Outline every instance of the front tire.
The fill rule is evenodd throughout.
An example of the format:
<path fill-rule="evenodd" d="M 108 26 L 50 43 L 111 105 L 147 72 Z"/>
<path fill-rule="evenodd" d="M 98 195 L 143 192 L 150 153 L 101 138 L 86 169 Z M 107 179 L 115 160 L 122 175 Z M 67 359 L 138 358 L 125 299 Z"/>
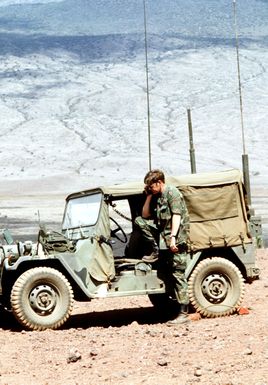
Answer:
<path fill-rule="evenodd" d="M 13 286 L 11 293 L 11 305 L 13 313 L 17 320 L 27 329 L 34 330 L 57 329 L 69 318 L 73 307 L 73 291 L 70 284 L 64 275 L 55 269 L 47 267 L 38 267 L 26 271 L 17 279 Z"/>
<path fill-rule="evenodd" d="M 193 306 L 195 310 L 204 316 L 210 318 L 230 315 L 234 313 L 240 305 L 244 296 L 244 280 L 240 271 L 231 261 L 218 257 L 213 257 L 202 261 L 196 266 L 189 279 L 189 297 L 191 305 Z"/>

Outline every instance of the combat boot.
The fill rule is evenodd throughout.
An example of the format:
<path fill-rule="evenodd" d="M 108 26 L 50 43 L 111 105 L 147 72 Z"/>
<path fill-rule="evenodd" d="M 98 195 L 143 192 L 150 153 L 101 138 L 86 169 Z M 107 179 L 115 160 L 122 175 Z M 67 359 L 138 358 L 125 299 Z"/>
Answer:
<path fill-rule="evenodd" d="M 150 263 L 156 262 L 158 260 L 159 256 L 159 248 L 155 241 L 152 246 L 153 246 L 153 250 L 151 254 L 149 255 L 147 255 L 143 256 L 142 260 L 145 262 Z"/>
<path fill-rule="evenodd" d="M 168 326 L 179 325 L 184 323 L 189 322 L 188 313 L 188 305 L 186 305 L 182 304 L 181 306 L 180 313 L 175 319 L 171 320 L 170 319 L 167 323 Z"/>

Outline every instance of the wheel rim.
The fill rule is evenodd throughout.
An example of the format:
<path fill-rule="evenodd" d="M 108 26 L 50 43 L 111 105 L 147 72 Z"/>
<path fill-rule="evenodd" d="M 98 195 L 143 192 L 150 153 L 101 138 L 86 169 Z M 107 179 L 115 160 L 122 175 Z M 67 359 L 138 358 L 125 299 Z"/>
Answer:
<path fill-rule="evenodd" d="M 223 301 L 226 297 L 228 293 L 229 283 L 226 278 L 223 275 L 219 274 L 211 274 L 204 279 L 202 283 L 202 292 L 204 296 L 209 302 L 214 303 L 219 303 Z"/>
<path fill-rule="evenodd" d="M 48 285 L 38 285 L 31 290 L 29 297 L 29 302 L 31 307 L 33 311 L 40 315 L 46 315 L 52 313 L 56 306 L 57 302 L 57 293 L 54 288 Z"/>

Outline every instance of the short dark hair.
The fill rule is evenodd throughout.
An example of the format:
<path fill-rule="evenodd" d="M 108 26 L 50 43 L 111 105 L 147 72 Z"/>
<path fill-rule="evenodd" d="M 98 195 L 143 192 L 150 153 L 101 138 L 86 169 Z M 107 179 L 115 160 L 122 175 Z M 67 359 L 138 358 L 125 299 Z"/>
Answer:
<path fill-rule="evenodd" d="M 165 183 L 165 177 L 164 173 L 160 170 L 158 169 L 156 169 L 148 171 L 144 178 L 144 183 L 148 186 L 153 185 L 151 184 L 155 183 L 159 181 L 163 181 L 161 182 Z"/>

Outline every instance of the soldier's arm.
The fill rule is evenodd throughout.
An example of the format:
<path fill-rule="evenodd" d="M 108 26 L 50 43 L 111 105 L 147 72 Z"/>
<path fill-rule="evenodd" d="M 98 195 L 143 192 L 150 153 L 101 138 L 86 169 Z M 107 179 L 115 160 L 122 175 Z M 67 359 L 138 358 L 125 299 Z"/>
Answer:
<path fill-rule="evenodd" d="M 172 219 L 171 233 L 171 237 L 175 240 L 176 240 L 180 225 L 181 221 L 181 215 L 177 214 L 173 214 Z"/>
<path fill-rule="evenodd" d="M 171 235 L 170 242 L 170 248 L 172 252 L 176 252 L 178 251 L 178 247 L 176 246 L 177 236 L 179 229 L 181 221 L 181 215 L 177 214 L 173 214 L 172 219 Z"/>
<path fill-rule="evenodd" d="M 151 215 L 150 205 L 152 197 L 152 195 L 150 194 L 146 196 L 146 198 L 142 211 L 142 217 L 145 218 L 149 218 Z"/>

